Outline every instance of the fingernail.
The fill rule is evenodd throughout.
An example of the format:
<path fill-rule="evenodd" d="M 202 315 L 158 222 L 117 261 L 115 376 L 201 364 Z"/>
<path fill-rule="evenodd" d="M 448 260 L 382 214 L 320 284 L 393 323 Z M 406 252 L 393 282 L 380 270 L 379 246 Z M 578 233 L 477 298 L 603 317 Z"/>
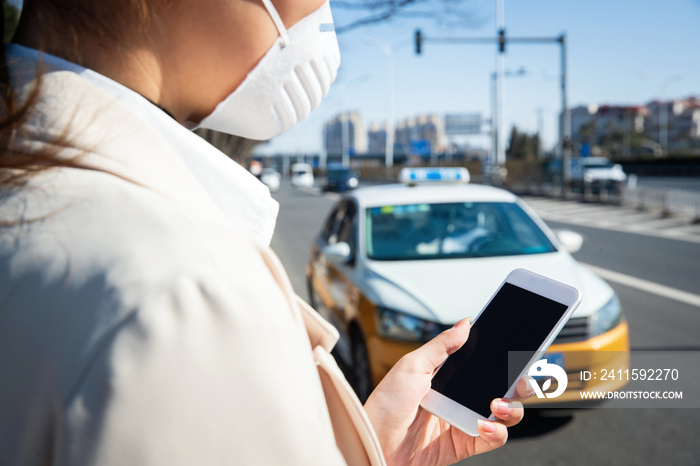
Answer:
<path fill-rule="evenodd" d="M 471 316 L 469 317 L 467 317 L 457 322 L 453 327 L 453 328 L 457 328 L 462 327 L 470 322 Z"/>
<path fill-rule="evenodd" d="M 485 432 L 488 433 L 492 433 L 496 432 L 496 426 L 492 422 L 479 419 L 477 422 L 479 427 Z"/>
<path fill-rule="evenodd" d="M 503 413 L 510 413 L 512 410 L 511 406 L 506 402 L 501 400 L 495 402 L 495 407 L 498 412 Z"/>
<path fill-rule="evenodd" d="M 527 380 L 526 386 L 528 387 L 526 391 L 526 393 L 529 397 L 530 396 L 535 394 L 535 390 L 532 384 L 536 382 L 528 381 Z"/>

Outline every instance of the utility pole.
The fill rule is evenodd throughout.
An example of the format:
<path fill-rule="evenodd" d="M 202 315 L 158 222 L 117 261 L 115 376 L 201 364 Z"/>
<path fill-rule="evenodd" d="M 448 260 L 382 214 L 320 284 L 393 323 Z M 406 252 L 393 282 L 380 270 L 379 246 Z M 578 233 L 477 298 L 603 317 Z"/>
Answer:
<path fill-rule="evenodd" d="M 338 88 L 341 94 L 341 112 L 339 116 L 341 125 L 341 160 L 342 166 L 347 168 L 349 165 L 349 154 L 350 150 L 349 143 L 349 113 L 346 109 L 347 86 L 343 83 L 339 83 Z"/>
<path fill-rule="evenodd" d="M 350 146 L 349 145 L 349 112 L 345 112 L 344 114 L 341 114 L 342 132 L 342 166 L 346 168 L 349 167 Z"/>
<path fill-rule="evenodd" d="M 506 44 L 505 29 L 504 6 L 504 0 L 497 0 L 496 10 L 497 22 L 498 46 L 496 65 L 496 104 L 497 120 L 496 155 L 495 164 L 499 167 L 505 165 L 506 154 L 505 153 L 505 134 L 504 95 L 505 49 Z"/>
<path fill-rule="evenodd" d="M 394 89 L 394 70 L 393 51 L 389 45 L 366 35 L 364 39 L 365 44 L 379 48 L 386 56 L 387 61 L 386 86 L 386 118 L 385 130 L 386 134 L 385 141 L 385 165 L 389 170 L 393 165 L 394 137 L 394 122 L 393 111 Z"/>
<path fill-rule="evenodd" d="M 324 125 L 322 131 L 322 145 L 319 156 L 319 167 L 321 172 L 325 172 L 327 167 L 327 125 Z"/>
<path fill-rule="evenodd" d="M 498 122 L 492 126 L 492 153 L 494 158 L 493 163 L 493 173 L 498 172 L 498 168 L 503 164 L 498 162 L 499 152 L 501 148 L 503 151 L 503 162 L 505 162 L 505 142 L 499 139 L 501 134 L 505 135 L 500 117 L 503 113 L 502 108 L 499 108 L 497 92 L 499 79 L 498 71 L 491 74 L 491 88 L 492 112 L 492 122 Z M 522 67 L 516 71 L 511 71 L 503 70 L 501 74 L 501 83 L 503 84 L 506 77 L 515 77 L 524 76 L 526 73 L 525 67 Z"/>
<path fill-rule="evenodd" d="M 663 157 L 668 155 L 668 104 L 666 94 L 667 87 L 674 82 L 681 81 L 681 75 L 675 75 L 666 78 L 660 82 L 659 86 L 661 102 L 660 112 L 660 130 L 659 143 L 661 144 Z"/>
<path fill-rule="evenodd" d="M 571 118 L 567 100 L 567 65 L 566 42 L 566 36 L 564 33 L 557 39 L 561 45 L 561 87 L 562 109 L 561 123 L 563 127 L 560 133 L 560 139 L 563 171 L 562 176 L 564 194 L 570 188 L 571 174 Z"/>
<path fill-rule="evenodd" d="M 538 138 L 538 147 L 537 154 L 538 160 L 542 160 L 544 157 L 544 152 L 543 133 L 544 129 L 543 116 L 543 108 L 538 106 L 537 111 L 537 116 Z"/>
<path fill-rule="evenodd" d="M 348 83 L 336 83 L 336 87 L 340 93 L 340 105 L 341 107 L 339 116 L 341 124 L 342 164 L 343 167 L 349 167 L 350 151 L 351 151 L 350 142 L 349 118 L 352 112 L 348 111 L 346 106 L 348 87 L 350 84 L 355 85 L 366 81 L 371 78 L 370 73 L 350 80 Z M 355 136 L 358 128 L 354 128 L 353 132 Z M 364 130 L 362 127 L 359 130 Z"/>
<path fill-rule="evenodd" d="M 622 158 L 629 158 L 631 151 L 631 134 L 633 130 L 631 126 L 634 120 L 631 107 L 625 107 L 623 110 L 623 137 Z"/>
<path fill-rule="evenodd" d="M 499 130 L 498 123 L 498 113 L 496 84 L 497 80 L 497 73 L 495 72 L 491 74 L 490 85 L 491 107 L 491 130 L 492 148 L 490 156 L 490 169 L 498 166 L 497 162 Z"/>

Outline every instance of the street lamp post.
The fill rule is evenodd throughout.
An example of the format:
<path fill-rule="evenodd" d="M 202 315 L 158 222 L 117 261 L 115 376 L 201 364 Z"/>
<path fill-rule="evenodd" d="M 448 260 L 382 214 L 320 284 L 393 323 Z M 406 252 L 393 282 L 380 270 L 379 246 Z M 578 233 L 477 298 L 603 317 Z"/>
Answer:
<path fill-rule="evenodd" d="M 494 168 L 498 168 L 505 164 L 505 146 L 503 124 L 501 119 L 503 115 L 502 108 L 499 108 L 498 91 L 499 74 L 498 71 L 491 74 L 492 117 L 492 152 L 494 159 Z M 505 77 L 518 77 L 526 74 L 526 68 L 522 67 L 516 71 L 502 70 L 500 75 L 501 88 Z"/>
<path fill-rule="evenodd" d="M 544 149 L 543 138 L 544 130 L 543 111 L 543 107 L 537 107 L 537 116 L 538 138 L 538 145 L 537 156 L 538 160 L 542 160 L 544 157 Z"/>
<path fill-rule="evenodd" d="M 341 115 L 342 121 L 342 160 L 342 166 L 346 168 L 349 167 L 350 148 L 349 141 L 349 119 L 350 115 L 349 112 Z"/>
<path fill-rule="evenodd" d="M 321 137 L 322 141 L 322 145 L 319 156 L 319 167 L 322 172 L 325 172 L 327 165 L 327 156 L 328 158 L 327 149 L 327 138 L 326 133 L 327 129 L 324 124 L 322 131 Z"/>
<path fill-rule="evenodd" d="M 572 156 L 571 143 L 571 114 L 568 107 L 567 94 L 567 59 L 566 36 L 563 32 L 558 39 L 561 46 L 560 51 L 561 87 L 562 111 L 560 137 L 562 164 L 562 179 L 565 194 L 570 188 L 571 180 L 571 160 Z"/>
<path fill-rule="evenodd" d="M 363 83 L 371 78 L 371 74 L 366 74 L 364 75 L 353 79 L 345 83 L 337 83 L 336 86 L 340 93 L 340 101 L 341 111 L 340 115 L 341 121 L 341 127 L 342 163 L 343 167 L 349 167 L 350 151 L 350 141 L 349 120 L 350 112 L 346 110 L 347 94 L 348 86 Z"/>
<path fill-rule="evenodd" d="M 343 83 L 339 83 L 338 88 L 340 92 L 341 112 L 340 116 L 341 130 L 341 162 L 343 167 L 349 167 L 349 153 L 350 149 L 349 144 L 349 112 L 346 111 L 347 86 Z"/>
<path fill-rule="evenodd" d="M 388 44 L 368 36 L 364 36 L 364 44 L 379 48 L 385 54 L 387 61 L 386 84 L 386 122 L 385 129 L 386 133 L 385 144 L 385 164 L 387 168 L 393 167 L 394 133 L 393 103 L 394 95 L 394 69 L 393 50 Z"/>
<path fill-rule="evenodd" d="M 668 104 L 666 101 L 666 90 L 669 85 L 682 79 L 680 75 L 674 75 L 666 78 L 659 83 L 659 88 L 661 100 L 660 115 L 660 124 L 659 137 L 664 157 L 668 154 Z"/>

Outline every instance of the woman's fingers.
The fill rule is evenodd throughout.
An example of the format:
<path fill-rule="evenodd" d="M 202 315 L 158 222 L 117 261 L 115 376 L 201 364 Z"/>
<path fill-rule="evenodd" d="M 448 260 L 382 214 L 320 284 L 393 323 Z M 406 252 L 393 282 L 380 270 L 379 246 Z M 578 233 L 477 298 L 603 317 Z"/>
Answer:
<path fill-rule="evenodd" d="M 500 422 L 478 420 L 477 426 L 480 437 L 475 439 L 475 453 L 479 454 L 487 452 L 497 448 L 505 444 L 508 437 L 507 427 Z"/>
<path fill-rule="evenodd" d="M 535 382 L 527 379 L 529 377 L 524 377 L 518 381 L 518 383 L 516 386 L 516 392 L 512 399 L 513 400 L 522 401 L 527 399 L 534 395 L 535 393 L 530 384 Z"/>
<path fill-rule="evenodd" d="M 438 366 L 443 363 L 448 356 L 460 348 L 466 341 L 469 335 L 470 323 L 468 317 L 460 321 L 452 328 L 443 332 L 416 350 L 404 356 L 397 364 L 405 372 L 425 374 L 432 374 Z"/>
<path fill-rule="evenodd" d="M 515 425 L 521 421 L 524 415 L 524 411 L 522 403 L 509 399 L 499 399 L 492 400 L 491 406 L 491 410 L 496 417 L 506 426 L 509 427 Z"/>

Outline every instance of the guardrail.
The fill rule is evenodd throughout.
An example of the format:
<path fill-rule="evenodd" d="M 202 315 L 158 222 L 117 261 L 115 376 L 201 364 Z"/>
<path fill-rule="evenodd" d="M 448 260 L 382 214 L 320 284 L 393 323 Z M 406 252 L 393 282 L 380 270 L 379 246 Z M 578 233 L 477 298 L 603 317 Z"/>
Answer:
<path fill-rule="evenodd" d="M 633 188 L 633 189 L 623 185 L 620 190 L 620 197 L 623 204 L 636 207 L 641 210 L 660 210 L 663 216 L 672 215 L 680 215 L 692 217 L 694 223 L 700 222 L 700 192 L 696 191 L 673 189 Z"/>
<path fill-rule="evenodd" d="M 516 193 L 554 197 L 593 202 L 622 205 L 642 210 L 659 212 L 661 216 L 670 216 L 675 215 L 689 218 L 692 223 L 700 223 L 700 191 L 676 189 L 640 188 L 641 187 L 631 188 L 624 184 L 619 185 L 613 190 L 607 190 L 603 189 L 596 193 L 586 190 L 582 193 L 563 192 L 560 186 L 545 183 L 541 184 L 535 183 L 513 183 L 510 188 Z"/>

